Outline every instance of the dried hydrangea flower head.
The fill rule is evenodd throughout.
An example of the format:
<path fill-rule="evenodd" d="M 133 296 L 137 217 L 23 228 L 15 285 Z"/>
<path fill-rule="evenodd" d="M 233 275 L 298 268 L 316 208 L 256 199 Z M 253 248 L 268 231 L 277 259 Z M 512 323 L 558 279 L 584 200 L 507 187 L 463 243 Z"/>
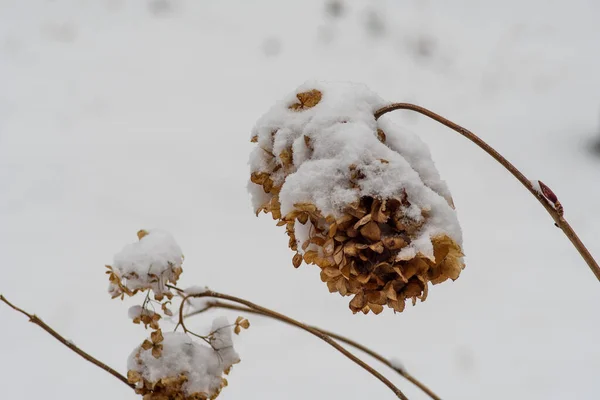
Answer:
<path fill-rule="evenodd" d="M 170 299 L 174 296 L 166 286 L 167 283 L 176 284 L 183 270 L 181 266 L 184 258 L 180 247 L 169 233 L 158 229 L 148 231 L 142 230 L 138 232 L 139 241 L 126 246 L 114 257 L 113 266 L 107 266 L 110 281 L 109 292 L 113 298 L 126 295 L 133 296 L 139 291 L 151 290 L 156 300 L 161 301 L 165 296 Z"/>
<path fill-rule="evenodd" d="M 233 346 L 232 335 L 232 327 L 224 316 L 214 320 L 211 333 L 208 337 L 210 346 L 199 343 L 185 333 L 175 332 L 164 333 L 157 331 L 152 333 L 151 340 L 147 340 L 133 351 L 128 360 L 128 381 L 135 385 L 136 392 L 143 395 L 145 400 L 166 400 L 171 399 L 188 400 L 215 399 L 227 384 L 227 380 L 222 376 L 228 374 L 232 366 L 240 361 L 239 357 Z"/>
<path fill-rule="evenodd" d="M 310 82 L 302 86 L 274 107 L 258 121 L 252 133 L 251 141 L 257 144 L 250 157 L 251 173 L 249 189 L 256 212 L 271 213 L 280 226 L 286 226 L 290 248 L 296 252 L 292 263 L 297 268 L 303 261 L 321 267 L 321 278 L 332 292 L 338 292 L 343 296 L 351 296 L 350 309 L 355 313 L 359 311 L 379 313 L 387 306 L 399 312 L 404 311 L 405 299 L 426 300 L 429 282 L 436 284 L 449 279 L 456 280 L 463 268 L 462 235 L 449 190 L 436 169 L 427 146 L 417 136 L 403 131 L 386 119 L 375 120 L 373 113 L 387 103 L 363 85 L 354 84 Z"/>

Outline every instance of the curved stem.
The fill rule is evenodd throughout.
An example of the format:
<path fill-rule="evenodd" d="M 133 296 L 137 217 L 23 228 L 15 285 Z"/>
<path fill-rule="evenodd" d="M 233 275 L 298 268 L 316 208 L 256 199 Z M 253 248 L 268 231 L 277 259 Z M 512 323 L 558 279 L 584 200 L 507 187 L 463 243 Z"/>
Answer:
<path fill-rule="evenodd" d="M 367 354 L 381 362 L 392 369 L 419 388 L 434 400 L 440 400 L 442 399 L 424 384 L 403 369 L 395 367 L 389 360 L 380 354 L 353 340 L 338 334 L 314 326 L 310 326 L 314 329 L 334 339 L 347 344 Z M 275 316 L 263 313 L 247 307 L 239 306 L 218 301 L 208 303 L 208 304 L 204 309 L 197 310 L 185 315 L 184 318 L 186 318 L 203 313 L 213 308 L 217 308 L 233 310 L 254 314 L 278 320 L 285 323 L 289 322 L 280 319 Z"/>
<path fill-rule="evenodd" d="M 534 195 L 554 220 L 557 227 L 561 229 L 575 247 L 596 277 L 600 282 L 600 267 L 591 254 L 565 219 L 548 201 L 545 197 L 536 191 L 530 180 L 505 158 L 493 148 L 486 143 L 472 132 L 457 124 L 425 108 L 409 103 L 394 103 L 377 110 L 374 114 L 376 120 L 387 113 L 396 110 L 404 109 L 414 111 L 430 118 L 446 126 L 462 135 L 474 143 L 491 156 L 502 165 Z"/>
<path fill-rule="evenodd" d="M 179 309 L 179 321 L 184 329 L 186 329 L 183 322 L 184 318 L 183 311 L 184 306 L 187 299 L 193 297 L 197 298 L 204 297 L 211 297 L 230 301 L 244 305 L 261 313 L 271 316 L 302 329 L 310 333 L 329 344 L 344 355 L 367 371 L 387 386 L 395 393 L 397 397 L 403 400 L 409 400 L 400 389 L 399 389 L 390 381 L 373 368 L 340 345 L 327 335 L 316 329 L 293 319 L 289 317 L 240 298 L 224 294 L 211 291 L 207 291 L 202 293 L 188 295 L 183 300 Z"/>
<path fill-rule="evenodd" d="M 11 303 L 2 295 L 0 295 L 0 300 L 4 302 L 13 309 L 23 314 L 29 318 L 29 321 L 39 326 L 64 345 L 79 355 L 86 360 L 106 371 L 124 383 L 133 390 L 134 386 L 128 382 L 127 378 L 115 370 L 90 355 L 66 339 L 35 315 L 27 312 Z"/>

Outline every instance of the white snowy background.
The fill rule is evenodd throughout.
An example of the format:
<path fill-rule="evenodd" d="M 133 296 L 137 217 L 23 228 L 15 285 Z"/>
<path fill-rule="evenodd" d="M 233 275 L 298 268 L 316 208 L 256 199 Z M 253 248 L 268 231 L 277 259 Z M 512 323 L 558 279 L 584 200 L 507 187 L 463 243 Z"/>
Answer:
<path fill-rule="evenodd" d="M 557 193 L 568 218 L 596 258 L 600 257 L 600 157 L 591 151 L 600 135 L 600 2 L 580 0 L 567 2 L 540 0 L 490 2 L 472 1 L 345 1 L 342 16 L 328 14 L 324 1 L 169 0 L 0 0 L 0 292 L 28 311 L 34 312 L 84 349 L 125 374 L 127 357 L 147 334 L 126 317 L 130 303 L 109 299 L 104 265 L 143 228 L 163 227 L 174 235 L 186 256 L 181 286 L 197 284 L 241 296 L 294 317 L 348 335 L 401 362 L 444 399 L 597 399 L 600 392 L 600 285 L 545 211 L 511 176 L 478 148 L 444 127 L 409 112 L 396 112 L 391 118 L 428 142 L 439 170 L 451 188 L 464 234 L 467 268 L 456 282 L 433 287 L 427 301 L 396 315 L 351 315 L 345 299 L 328 293 L 316 267 L 293 268 L 285 234 L 268 216 L 254 217 L 246 190 L 250 131 L 256 120 L 276 101 L 308 79 L 361 81 L 390 101 L 408 101 L 423 105 L 473 130 L 511 160 L 531 179 L 541 179 Z M 234 367 L 221 399 L 394 398 L 387 388 L 317 339 L 288 326 L 252 316 L 250 329 L 239 336 L 236 347 L 243 361 Z M 113 377 L 75 355 L 21 315 L 0 304 L 0 398 L 135 399 L 137 395 Z M 412 399 L 425 399 L 424 395 L 392 371 L 372 361 Z M 211 325 L 213 313 L 190 324 L 200 331 Z"/>

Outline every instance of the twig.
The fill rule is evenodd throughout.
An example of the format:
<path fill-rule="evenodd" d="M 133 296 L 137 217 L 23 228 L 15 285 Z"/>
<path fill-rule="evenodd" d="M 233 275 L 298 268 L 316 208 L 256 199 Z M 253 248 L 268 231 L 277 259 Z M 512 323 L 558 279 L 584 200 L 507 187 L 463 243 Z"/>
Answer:
<path fill-rule="evenodd" d="M 405 109 L 417 112 L 430 118 L 446 126 L 462 135 L 474 143 L 491 156 L 502 165 L 529 190 L 530 193 L 535 196 L 542 205 L 554 220 L 557 227 L 561 229 L 581 255 L 598 280 L 600 281 L 600 267 L 591 254 L 565 219 L 547 200 L 544 196 L 536 191 L 530 181 L 513 165 L 494 149 L 473 133 L 459 125 L 425 108 L 409 103 L 394 103 L 377 110 L 374 114 L 376 120 L 386 113 L 396 110 Z"/>
<path fill-rule="evenodd" d="M 2 295 L 0 295 L 0 300 L 5 303 L 13 309 L 23 314 L 29 318 L 29 321 L 37 325 L 43 329 L 64 345 L 88 361 L 109 373 L 124 383 L 129 387 L 133 389 L 135 387 L 129 383 L 126 377 L 122 375 L 118 372 L 90 355 L 66 339 L 58 333 L 34 314 L 30 314 L 10 302 Z"/>
<path fill-rule="evenodd" d="M 440 400 L 442 399 L 424 384 L 403 369 L 395 367 L 389 360 L 380 354 L 353 340 L 338 334 L 310 325 L 310 327 L 334 339 L 352 346 L 376 359 L 392 369 L 419 388 L 434 400 Z M 280 319 L 273 315 L 263 313 L 247 307 L 239 306 L 218 301 L 214 301 L 207 304 L 205 308 L 191 312 L 185 315 L 184 318 L 186 318 L 203 313 L 213 308 L 219 308 L 233 310 L 255 314 L 275 319 L 285 323 L 289 323 L 285 320 Z"/>
<path fill-rule="evenodd" d="M 273 317 L 302 329 L 310 333 L 324 341 L 333 347 L 344 355 L 367 371 L 387 386 L 395 393 L 397 397 L 403 400 L 409 400 L 399 388 L 373 368 L 356 356 L 347 350 L 327 335 L 312 327 L 304 324 L 289 317 L 240 298 L 212 291 L 207 291 L 202 293 L 188 295 L 183 300 L 180 306 L 179 313 L 179 321 L 185 331 L 183 310 L 186 300 L 191 297 L 197 298 L 204 297 L 209 297 L 221 299 L 239 303 L 259 312 Z"/>

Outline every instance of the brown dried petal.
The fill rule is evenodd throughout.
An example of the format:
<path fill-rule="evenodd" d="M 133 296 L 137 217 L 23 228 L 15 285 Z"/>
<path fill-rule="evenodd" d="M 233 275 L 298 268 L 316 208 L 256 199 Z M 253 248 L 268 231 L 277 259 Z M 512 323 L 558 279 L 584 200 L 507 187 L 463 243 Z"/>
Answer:
<path fill-rule="evenodd" d="M 393 282 L 391 281 L 387 283 L 383 290 L 383 291 L 388 299 L 393 300 L 397 300 L 397 296 L 396 291 L 393 286 Z"/>
<path fill-rule="evenodd" d="M 297 268 L 301 265 L 302 261 L 302 255 L 298 253 L 296 253 L 293 258 L 292 261 L 294 267 Z"/>
<path fill-rule="evenodd" d="M 293 153 L 291 149 L 284 149 L 279 155 L 279 157 L 284 167 L 289 167 L 293 165 Z"/>
<path fill-rule="evenodd" d="M 155 357 L 153 358 L 158 358 L 160 357 L 162 353 L 163 345 L 161 344 L 157 344 L 153 346 L 152 351 L 152 355 Z"/>
<path fill-rule="evenodd" d="M 146 340 L 141 344 L 142 349 L 147 350 L 148 350 L 153 347 L 153 343 L 148 340 Z"/>
<path fill-rule="evenodd" d="M 313 250 L 310 250 L 304 253 L 304 261 L 308 264 L 309 264 L 313 263 L 318 256 L 318 252 Z"/>
<path fill-rule="evenodd" d="M 383 243 L 380 241 L 369 246 L 370 249 L 379 254 L 383 253 L 384 249 Z"/>
<path fill-rule="evenodd" d="M 160 329 L 151 333 L 151 339 L 154 344 L 156 344 L 161 343 L 164 339 L 163 334 L 162 336 L 162 332 Z"/>
<path fill-rule="evenodd" d="M 347 295 L 348 291 L 347 289 L 346 280 L 344 279 L 338 279 L 336 282 L 336 288 L 339 293 L 343 296 Z"/>
<path fill-rule="evenodd" d="M 331 267 L 329 267 L 322 270 L 322 271 L 326 276 L 331 277 L 337 277 L 341 275 L 341 271 L 337 268 Z"/>
<path fill-rule="evenodd" d="M 365 297 L 363 292 L 359 292 L 361 293 L 356 294 L 350 302 L 349 304 L 351 309 L 354 313 L 361 310 L 365 305 L 366 304 Z"/>
<path fill-rule="evenodd" d="M 362 218 L 357 222 L 355 223 L 353 227 L 354 229 L 358 229 L 362 226 L 366 224 L 372 220 L 372 218 L 371 214 L 368 214 Z"/>
<path fill-rule="evenodd" d="M 317 210 L 316 206 L 310 203 L 295 203 L 294 206 L 298 210 L 307 212 L 312 213 L 316 212 Z"/>
<path fill-rule="evenodd" d="M 323 253 L 327 256 L 331 256 L 334 252 L 335 244 L 333 239 L 331 238 L 330 238 L 324 243 L 323 248 Z"/>
<path fill-rule="evenodd" d="M 370 309 L 373 313 L 377 315 L 381 313 L 383 310 L 383 306 L 378 304 L 370 303 L 368 305 Z"/>
<path fill-rule="evenodd" d="M 377 223 L 373 221 L 370 221 L 370 222 L 363 226 L 360 230 L 361 235 L 370 240 L 375 241 L 379 241 L 381 237 L 381 231 Z"/>
<path fill-rule="evenodd" d="M 342 264 L 342 261 L 344 257 L 344 253 L 343 248 L 344 247 L 340 246 L 334 251 L 333 257 L 334 261 L 334 263 L 338 265 Z"/>
<path fill-rule="evenodd" d="M 343 277 L 348 280 L 348 278 L 349 280 L 351 275 L 350 272 L 350 266 L 349 264 L 345 264 L 344 266 L 340 268 L 340 271 Z"/>
<path fill-rule="evenodd" d="M 385 209 L 385 205 L 386 201 L 384 200 L 382 201 L 378 199 L 374 199 L 371 209 L 372 220 L 379 223 L 384 223 L 389 219 L 388 215 L 386 215 L 384 211 Z"/>
<path fill-rule="evenodd" d="M 348 255 L 349 256 L 357 256 L 358 254 L 358 250 L 355 242 L 349 241 L 344 245 L 343 250 L 344 254 Z"/>
<path fill-rule="evenodd" d="M 297 220 L 303 225 L 305 225 L 307 222 L 309 218 L 309 217 L 308 213 L 304 212 L 302 212 L 297 216 Z"/>
<path fill-rule="evenodd" d="M 331 281 L 327 281 L 326 284 L 330 293 L 334 293 L 338 291 L 337 286 L 337 281 L 339 280 L 329 280 Z"/>
<path fill-rule="evenodd" d="M 140 381 L 142 378 L 141 374 L 138 372 L 133 370 L 129 370 L 127 373 L 127 378 L 128 382 L 134 384 Z"/>
<path fill-rule="evenodd" d="M 336 237 L 337 229 L 338 228 L 337 223 L 333 222 L 330 226 L 328 230 L 328 237 L 332 237 L 330 238 Z"/>
<path fill-rule="evenodd" d="M 358 275 L 356 278 L 357 281 L 362 284 L 366 284 L 370 279 L 371 278 L 371 274 L 365 274 L 363 275 Z"/>
<path fill-rule="evenodd" d="M 393 236 L 395 237 L 384 237 L 382 240 L 383 244 L 387 249 L 392 250 L 397 250 L 402 248 L 406 246 L 407 245 L 406 241 L 402 238 L 398 236 Z"/>
<path fill-rule="evenodd" d="M 288 107 L 292 110 L 298 111 L 316 106 L 320 101 L 322 97 L 322 93 L 315 89 L 309 91 L 300 93 L 299 92 L 296 96 L 300 103 L 295 103 Z"/>
<path fill-rule="evenodd" d="M 422 284 L 420 281 L 416 280 L 410 280 L 405 287 L 403 291 L 404 295 L 408 298 L 409 297 L 419 297 L 421 294 L 423 290 L 422 289 Z"/>

